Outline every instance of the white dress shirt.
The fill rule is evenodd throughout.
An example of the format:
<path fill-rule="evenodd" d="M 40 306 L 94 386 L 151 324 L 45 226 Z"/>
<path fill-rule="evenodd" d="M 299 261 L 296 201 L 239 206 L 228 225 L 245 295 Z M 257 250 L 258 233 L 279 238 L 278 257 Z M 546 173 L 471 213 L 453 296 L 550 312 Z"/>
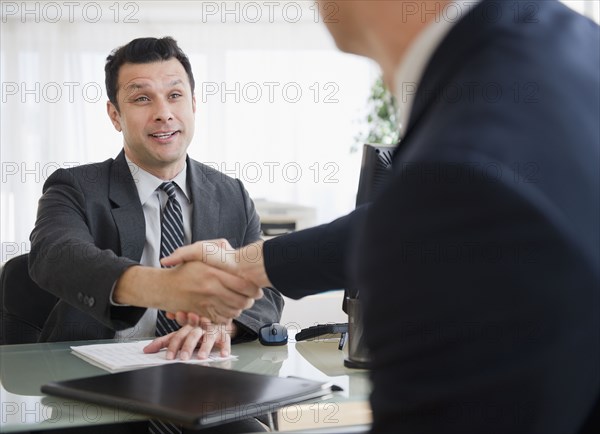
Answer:
<path fill-rule="evenodd" d="M 444 38 L 452 28 L 458 22 L 471 10 L 475 7 L 480 0 L 472 0 L 468 1 L 456 1 L 448 3 L 441 12 L 417 37 L 408 48 L 404 57 L 394 76 L 395 90 L 395 96 L 398 103 L 400 128 L 400 139 L 404 136 L 407 126 L 415 95 L 426 67 L 433 54 Z"/>
<path fill-rule="evenodd" d="M 161 221 L 162 211 L 166 205 L 168 198 L 166 192 L 157 188 L 165 181 L 153 175 L 142 169 L 126 157 L 127 162 L 136 186 L 144 214 L 146 238 L 140 264 L 146 266 L 160 268 L 161 228 Z M 181 206 L 183 215 L 184 237 L 184 245 L 191 244 L 191 221 L 193 208 L 186 180 L 187 174 L 187 162 L 182 171 L 171 180 L 177 185 L 176 192 L 177 199 Z M 145 313 L 134 327 L 117 332 L 115 338 L 119 339 L 134 338 L 154 338 L 155 334 L 157 309 L 147 309 Z"/>

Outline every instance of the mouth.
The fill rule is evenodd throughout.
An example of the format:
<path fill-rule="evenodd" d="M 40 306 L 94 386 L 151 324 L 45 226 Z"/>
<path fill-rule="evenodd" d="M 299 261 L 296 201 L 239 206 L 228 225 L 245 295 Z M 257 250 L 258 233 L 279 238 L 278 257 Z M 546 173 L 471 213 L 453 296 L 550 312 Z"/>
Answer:
<path fill-rule="evenodd" d="M 150 134 L 149 135 L 149 136 L 159 140 L 167 140 L 171 138 L 180 132 L 179 130 L 175 131 L 158 132 Z"/>

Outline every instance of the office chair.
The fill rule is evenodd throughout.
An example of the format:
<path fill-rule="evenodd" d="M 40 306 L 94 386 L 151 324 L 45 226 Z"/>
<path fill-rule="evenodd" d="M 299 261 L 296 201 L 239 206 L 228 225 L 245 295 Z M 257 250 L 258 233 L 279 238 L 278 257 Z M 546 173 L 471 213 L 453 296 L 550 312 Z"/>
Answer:
<path fill-rule="evenodd" d="M 0 278 L 0 344 L 20 344 L 37 342 L 44 324 L 51 311 L 58 300 L 55 296 L 37 286 L 29 276 L 28 267 L 28 254 L 23 254 L 10 260 L 4 265 Z"/>

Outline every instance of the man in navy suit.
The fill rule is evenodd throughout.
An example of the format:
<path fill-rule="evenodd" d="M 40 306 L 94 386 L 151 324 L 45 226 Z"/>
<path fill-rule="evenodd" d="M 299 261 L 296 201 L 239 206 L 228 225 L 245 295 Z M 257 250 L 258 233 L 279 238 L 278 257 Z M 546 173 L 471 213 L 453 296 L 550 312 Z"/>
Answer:
<path fill-rule="evenodd" d="M 556 1 L 485 1 L 477 2 L 342 1 L 321 3 L 330 18 L 326 23 L 341 50 L 371 57 L 381 65 L 386 83 L 395 91 L 402 110 L 402 138 L 394 156 L 391 179 L 370 205 L 331 223 L 239 250 L 239 262 L 220 261 L 218 255 L 200 255 L 206 244 L 193 245 L 176 252 L 168 263 L 203 259 L 262 286 L 272 284 L 287 296 L 298 297 L 329 288 L 356 286 L 365 302 L 365 334 L 372 357 L 373 432 L 440 433 L 561 433 L 598 432 L 598 400 L 600 392 L 600 50 L 598 26 Z"/>

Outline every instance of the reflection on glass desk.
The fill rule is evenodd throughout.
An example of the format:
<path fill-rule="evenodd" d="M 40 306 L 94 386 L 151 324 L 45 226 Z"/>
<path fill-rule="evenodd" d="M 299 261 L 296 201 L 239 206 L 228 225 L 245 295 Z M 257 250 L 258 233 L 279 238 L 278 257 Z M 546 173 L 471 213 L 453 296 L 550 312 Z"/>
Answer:
<path fill-rule="evenodd" d="M 91 404 L 43 395 L 40 391 L 41 385 L 48 382 L 102 375 L 107 372 L 90 364 L 71 354 L 70 345 L 82 345 L 83 342 L 52 343 L 0 346 L 0 403 L 1 409 L 0 432 L 5 433 L 82 426 L 93 424 L 114 424 L 146 419 L 144 416 Z M 293 405 L 280 409 L 278 413 L 279 429 L 283 431 L 317 427 L 330 427 L 370 423 L 371 414 L 368 404 L 368 397 L 371 387 L 367 372 L 343 367 L 344 352 L 338 350 L 337 341 L 293 342 L 281 347 L 264 347 L 257 342 L 235 345 L 231 352 L 240 359 L 212 364 L 216 367 L 277 376 L 295 376 L 324 381 L 330 381 L 343 388 L 343 392 L 337 392 L 323 400 Z M 89 344 L 115 341 L 88 341 Z"/>

